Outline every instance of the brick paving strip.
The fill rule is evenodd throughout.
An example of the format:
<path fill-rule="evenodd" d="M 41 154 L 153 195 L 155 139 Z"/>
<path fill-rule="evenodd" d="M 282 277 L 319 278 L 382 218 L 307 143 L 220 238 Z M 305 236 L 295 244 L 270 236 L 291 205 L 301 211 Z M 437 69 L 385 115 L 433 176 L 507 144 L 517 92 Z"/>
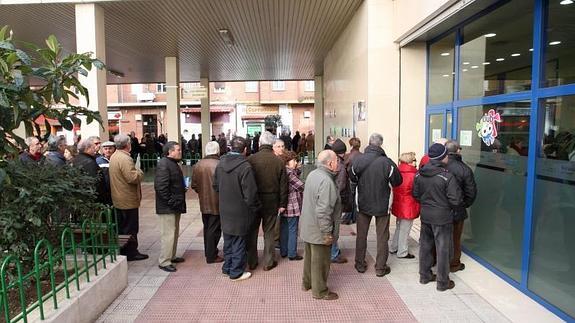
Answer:
<path fill-rule="evenodd" d="M 257 269 L 251 279 L 241 282 L 232 282 L 228 277 L 221 275 L 221 264 L 206 264 L 201 250 L 188 250 L 185 254 L 186 262 L 178 265 L 178 271 L 169 275 L 139 315 L 136 322 L 147 322 L 236 321 L 269 322 L 330 322 L 337 321 L 360 322 L 416 322 L 415 318 L 387 279 L 376 277 L 373 268 L 373 259 L 368 256 L 369 269 L 364 275 L 356 273 L 352 262 L 342 265 L 332 265 L 328 286 L 340 295 L 340 299 L 335 301 L 322 301 L 313 299 L 310 292 L 301 292 L 301 280 L 304 261 L 290 261 L 282 258 L 277 268 L 268 272 Z M 343 250 L 344 255 L 351 259 L 354 250 Z"/>

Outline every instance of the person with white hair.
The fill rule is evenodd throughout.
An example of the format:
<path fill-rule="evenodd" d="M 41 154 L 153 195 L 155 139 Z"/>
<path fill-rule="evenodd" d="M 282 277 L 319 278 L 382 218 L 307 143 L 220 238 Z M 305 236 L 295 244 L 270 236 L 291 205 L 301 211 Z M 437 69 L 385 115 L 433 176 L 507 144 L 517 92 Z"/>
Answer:
<path fill-rule="evenodd" d="M 62 135 L 57 136 L 50 136 L 47 143 L 48 149 L 47 147 L 47 152 L 45 155 L 46 159 L 46 163 L 57 167 L 61 167 L 66 165 L 66 160 L 64 156 L 64 153 L 66 149 L 66 138 Z"/>
<path fill-rule="evenodd" d="M 19 160 L 23 163 L 39 164 L 44 161 L 44 157 L 41 152 L 42 148 L 42 145 L 37 137 L 33 136 L 26 138 L 25 142 L 27 147 L 19 156 Z"/>
<path fill-rule="evenodd" d="M 131 148 L 131 138 L 124 134 L 119 134 L 114 137 L 114 141 L 117 151 L 111 156 L 109 168 L 111 193 L 113 204 L 116 210 L 116 214 L 119 234 L 130 235 L 128 242 L 120 251 L 121 254 L 127 256 L 127 261 L 135 261 L 147 259 L 148 255 L 143 254 L 138 251 L 139 213 L 139 208 L 141 200 L 141 182 L 143 179 L 143 171 L 136 168 L 133 160 L 130 154 Z"/>
<path fill-rule="evenodd" d="M 191 188 L 198 194 L 203 225 L 204 248 L 206 263 L 218 263 L 223 262 L 223 257 L 219 256 L 217 246 L 222 236 L 219 206 L 219 194 L 213 190 L 213 177 L 220 158 L 219 159 L 220 148 L 217 142 L 207 142 L 205 149 L 205 157 L 196 163 L 192 168 L 192 173 Z"/>
<path fill-rule="evenodd" d="M 369 145 L 365 148 L 364 153 L 356 158 L 352 165 L 350 179 L 357 188 L 357 204 L 359 212 L 357 219 L 357 226 L 355 268 L 360 273 L 364 273 L 367 269 L 365 258 L 367 246 L 367 237 L 372 217 L 375 217 L 376 227 L 377 251 L 375 269 L 377 277 L 382 277 L 390 273 L 391 269 L 387 264 L 389 253 L 388 241 L 389 237 L 389 201 L 392 187 L 398 187 L 402 182 L 402 177 L 397 166 L 385 153 L 382 147 L 383 139 L 382 134 L 374 133 L 369 137 Z"/>
<path fill-rule="evenodd" d="M 286 169 L 283 161 L 274 154 L 272 147 L 276 138 L 271 132 L 267 131 L 261 135 L 259 142 L 259 151 L 255 154 L 248 157 L 248 160 L 254 171 L 256 179 L 258 191 L 258 195 L 262 205 L 255 224 L 247 238 L 248 256 L 248 264 L 250 269 L 254 269 L 258 266 L 257 249 L 257 241 L 260 222 L 262 223 L 264 234 L 264 250 L 263 254 L 264 258 L 264 271 L 271 270 L 277 266 L 275 251 L 276 232 L 275 230 L 278 214 L 283 213 L 286 209 L 288 201 L 288 185 Z"/>
<path fill-rule="evenodd" d="M 105 203 L 106 190 L 105 189 L 104 176 L 101 169 L 96 162 L 96 154 L 101 143 L 99 137 L 95 136 L 92 136 L 86 139 L 82 139 L 78 144 L 78 155 L 71 160 L 71 165 L 80 169 L 92 177 L 96 179 L 95 187 L 97 195 L 97 201 L 101 203 Z"/>

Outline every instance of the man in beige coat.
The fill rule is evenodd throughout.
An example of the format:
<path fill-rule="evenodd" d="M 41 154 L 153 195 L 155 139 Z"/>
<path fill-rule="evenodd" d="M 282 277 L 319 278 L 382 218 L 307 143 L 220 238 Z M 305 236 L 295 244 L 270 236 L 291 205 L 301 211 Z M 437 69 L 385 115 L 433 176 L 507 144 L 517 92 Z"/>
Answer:
<path fill-rule="evenodd" d="M 132 158 L 130 154 L 131 148 L 131 141 L 129 136 L 123 134 L 115 135 L 114 141 L 117 151 L 111 156 L 109 167 L 111 196 L 116 212 L 119 234 L 130 235 L 129 241 L 120 251 L 121 254 L 127 256 L 128 261 L 144 260 L 148 258 L 148 255 L 142 254 L 138 251 L 138 241 L 137 236 L 139 229 L 139 208 L 141 200 L 141 182 L 143 178 L 143 173 L 140 169 L 136 169 Z"/>

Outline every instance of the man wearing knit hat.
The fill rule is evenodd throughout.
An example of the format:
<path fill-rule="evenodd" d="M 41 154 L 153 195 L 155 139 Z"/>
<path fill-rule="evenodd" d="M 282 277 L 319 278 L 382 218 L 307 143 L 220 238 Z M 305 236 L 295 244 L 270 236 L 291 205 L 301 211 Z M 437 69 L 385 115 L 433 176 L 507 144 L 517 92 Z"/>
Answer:
<path fill-rule="evenodd" d="M 450 261 L 453 251 L 452 241 L 453 223 L 453 209 L 459 206 L 462 202 L 462 192 L 455 177 L 445 169 L 448 159 L 448 151 L 444 145 L 435 143 L 428 150 L 429 161 L 417 174 L 414 181 L 412 195 L 421 203 L 421 222 L 419 264 L 420 283 L 426 284 L 432 281 L 437 281 L 437 291 L 445 291 L 454 287 L 455 283 L 449 279 Z M 432 251 L 435 246 L 437 257 L 437 275 L 433 274 L 431 270 L 433 263 Z"/>
<path fill-rule="evenodd" d="M 349 178 L 345 165 L 344 158 L 347 148 L 344 142 L 340 139 L 334 140 L 331 138 L 330 149 L 336 153 L 338 160 L 338 166 L 336 172 L 336 184 L 338 188 L 342 205 L 342 216 L 346 213 L 351 212 L 351 200 L 350 198 L 351 194 Z M 347 263 L 348 259 L 341 255 L 341 251 L 336 240 L 333 242 L 331 252 L 331 263 Z M 341 221 L 341 218 L 337 220 Z"/>

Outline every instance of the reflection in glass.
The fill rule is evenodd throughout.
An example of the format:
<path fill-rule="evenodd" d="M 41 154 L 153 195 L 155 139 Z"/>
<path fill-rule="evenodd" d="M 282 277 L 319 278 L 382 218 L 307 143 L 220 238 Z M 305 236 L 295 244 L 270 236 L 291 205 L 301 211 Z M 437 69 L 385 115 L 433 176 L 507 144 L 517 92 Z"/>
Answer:
<path fill-rule="evenodd" d="M 478 189 L 477 199 L 469 211 L 470 217 L 465 227 L 462 241 L 465 247 L 517 281 L 521 280 L 521 247 L 523 236 L 523 228 L 527 163 L 530 110 L 530 103 L 522 101 L 495 105 L 475 106 L 461 108 L 458 113 L 458 136 L 462 149 L 462 158 L 474 171 Z"/>
<path fill-rule="evenodd" d="M 545 69 L 544 86 L 552 86 L 575 83 L 575 62 L 573 59 L 573 54 L 575 50 L 575 18 L 575 3 L 560 1 L 549 1 L 549 6 L 547 22 L 546 34 L 547 43 L 544 49 L 545 58 L 547 63 Z"/>
<path fill-rule="evenodd" d="M 439 139 L 442 138 L 443 134 L 443 130 L 444 116 L 443 114 L 433 114 L 429 116 L 429 123 L 428 132 L 429 130 L 428 136 L 429 140 L 428 145 L 429 146 L 434 142 Z"/>
<path fill-rule="evenodd" d="M 453 101 L 454 73 L 454 56 L 455 34 L 453 33 L 445 37 L 430 45 L 429 52 L 429 77 L 428 104 L 432 105 L 442 103 Z"/>
<path fill-rule="evenodd" d="M 575 317 L 575 248 L 575 96 L 560 97 L 550 98 L 544 101 L 545 120 L 543 130 L 543 145 L 538 154 L 536 170 L 536 188 L 534 198 L 533 242 L 531 255 L 528 288 L 570 315 Z"/>
<path fill-rule="evenodd" d="M 531 90 L 531 76 L 532 52 L 529 50 L 532 46 L 533 1 L 524 1 L 516 0 L 511 1 L 492 12 L 467 25 L 463 29 L 464 42 L 460 48 L 460 77 L 459 94 L 462 99 Z"/>
<path fill-rule="evenodd" d="M 446 136 L 444 136 L 448 139 L 452 139 L 452 127 L 453 119 L 452 114 L 453 113 L 449 112 L 447 114 L 447 121 Z"/>

